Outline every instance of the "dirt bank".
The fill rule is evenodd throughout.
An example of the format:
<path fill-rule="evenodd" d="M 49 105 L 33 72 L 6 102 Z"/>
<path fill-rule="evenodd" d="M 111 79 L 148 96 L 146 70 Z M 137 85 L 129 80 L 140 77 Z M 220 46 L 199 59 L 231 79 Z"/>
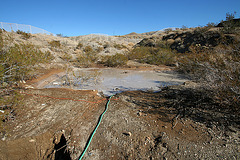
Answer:
<path fill-rule="evenodd" d="M 178 94 L 176 90 L 181 90 L 173 87 L 161 91 L 157 93 L 150 92 L 134 91 L 124 92 L 113 97 L 109 105 L 109 109 L 104 116 L 102 121 L 83 159 L 165 159 L 238 159 L 240 150 L 239 143 L 239 130 L 236 126 L 229 126 L 230 129 L 226 129 L 222 130 L 214 119 L 208 119 L 213 115 L 210 111 L 197 108 L 190 110 L 188 105 L 184 113 L 171 96 L 173 93 Z M 7 128 L 7 132 L 0 142 L 0 159 L 77 159 L 81 154 L 91 133 L 96 125 L 100 114 L 104 111 L 107 100 L 105 97 L 99 97 L 95 91 L 79 91 L 67 89 L 28 89 L 19 91 L 23 96 L 22 106 L 15 110 L 15 119 L 11 121 L 6 122 Z M 195 92 L 189 94 L 193 95 Z"/>

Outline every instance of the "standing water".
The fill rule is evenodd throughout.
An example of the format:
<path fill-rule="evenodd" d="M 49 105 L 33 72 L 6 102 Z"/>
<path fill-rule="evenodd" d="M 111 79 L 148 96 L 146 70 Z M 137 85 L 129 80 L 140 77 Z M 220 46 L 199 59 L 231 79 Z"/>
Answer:
<path fill-rule="evenodd" d="M 69 88 L 83 90 L 98 90 L 98 92 L 102 92 L 105 96 L 108 96 L 125 91 L 134 90 L 140 90 L 147 91 L 149 90 L 154 91 L 158 91 L 162 87 L 172 85 L 179 85 L 188 80 L 183 76 L 176 73 L 172 71 L 147 71 L 127 70 L 112 68 L 97 69 L 89 68 L 83 68 L 81 69 L 75 69 L 71 72 L 60 77 L 54 81 L 45 86 L 44 88 Z"/>

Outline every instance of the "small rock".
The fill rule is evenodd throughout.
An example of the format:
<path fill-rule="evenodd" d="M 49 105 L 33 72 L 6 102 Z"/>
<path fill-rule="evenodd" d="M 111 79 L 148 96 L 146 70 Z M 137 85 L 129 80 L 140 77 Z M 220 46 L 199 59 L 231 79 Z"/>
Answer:
<path fill-rule="evenodd" d="M 169 128 L 166 126 L 162 126 L 162 128 Z"/>
<path fill-rule="evenodd" d="M 88 155 L 91 156 L 92 156 L 93 153 L 89 152 Z"/>
<path fill-rule="evenodd" d="M 60 82 L 54 82 L 51 84 L 56 85 L 60 85 Z"/>
<path fill-rule="evenodd" d="M 6 139 L 6 137 L 5 136 L 0 140 L 5 141 Z"/>
<path fill-rule="evenodd" d="M 29 142 L 35 142 L 35 140 L 34 139 L 30 139 Z"/>
<path fill-rule="evenodd" d="M 122 133 L 125 135 L 130 137 L 132 134 L 131 132 L 125 132 L 127 133 Z"/>
<path fill-rule="evenodd" d="M 20 80 L 20 84 L 21 83 L 25 84 L 27 82 L 24 80 Z"/>
<path fill-rule="evenodd" d="M 138 116 L 142 116 L 144 114 L 142 112 L 138 112 L 137 114 Z"/>
<path fill-rule="evenodd" d="M 30 85 L 26 85 L 25 88 L 28 89 L 34 89 L 34 87 Z"/>

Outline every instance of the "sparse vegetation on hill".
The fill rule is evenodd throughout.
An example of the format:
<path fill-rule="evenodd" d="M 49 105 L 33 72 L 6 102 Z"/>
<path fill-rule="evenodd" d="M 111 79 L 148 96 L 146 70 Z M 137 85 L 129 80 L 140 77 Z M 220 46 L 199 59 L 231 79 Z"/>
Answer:
<path fill-rule="evenodd" d="M 49 42 L 49 45 L 53 48 L 57 48 L 61 47 L 61 45 L 60 41 L 53 40 Z"/>
<path fill-rule="evenodd" d="M 41 63 L 45 63 L 49 62 L 52 57 L 50 53 L 51 52 L 43 52 L 37 47 L 29 43 L 24 44 L 26 43 L 13 44 L 12 46 L 7 47 L 5 46 L 9 43 L 6 41 L 12 41 L 11 37 L 9 37 L 11 38 L 6 40 L 6 36 L 5 39 L 1 33 L 0 36 L 0 53 L 1 51 L 0 58 L 0 66 L 1 70 L 0 77 L 0 82 L 2 86 L 4 83 L 9 85 L 20 80 L 25 80 L 31 77 L 31 72 L 37 64 Z"/>
<path fill-rule="evenodd" d="M 226 21 L 221 22 L 217 28 L 215 24 L 209 24 L 205 27 L 199 27 L 191 29 L 184 28 L 173 33 L 169 31 L 168 34 L 161 36 L 155 36 L 148 38 L 146 38 L 139 42 L 129 55 L 129 59 L 134 59 L 140 62 L 155 64 L 167 64 L 177 61 L 177 69 L 182 72 L 191 76 L 191 78 L 201 84 L 203 89 L 209 97 L 212 97 L 215 103 L 218 104 L 219 109 L 226 108 L 225 112 L 231 113 L 235 115 L 239 114 L 240 94 L 240 52 L 240 38 L 239 19 L 234 19 L 234 15 L 228 13 L 226 17 Z"/>

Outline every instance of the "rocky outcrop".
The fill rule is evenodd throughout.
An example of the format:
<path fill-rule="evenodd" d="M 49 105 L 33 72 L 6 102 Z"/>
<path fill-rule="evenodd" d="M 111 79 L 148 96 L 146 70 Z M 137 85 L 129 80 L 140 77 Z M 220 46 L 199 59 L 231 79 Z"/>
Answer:
<path fill-rule="evenodd" d="M 177 52 L 182 53 L 190 51 L 189 47 L 193 45 L 197 46 L 201 46 L 207 48 L 211 48 L 216 46 L 222 43 L 227 44 L 229 44 L 236 40 L 235 39 L 234 35 L 227 35 L 223 34 L 217 30 L 213 31 L 203 28 L 198 28 L 198 29 L 186 31 L 184 32 L 177 32 L 165 35 L 166 36 L 158 36 L 147 38 L 145 38 L 135 46 L 155 47 L 158 47 L 159 42 L 162 41 L 167 43 L 168 45 L 172 50 L 176 50 Z"/>
<path fill-rule="evenodd" d="M 208 47 L 214 47 L 218 45 L 219 43 L 223 41 L 223 39 L 222 35 L 218 32 L 210 31 L 206 32 L 202 32 L 194 30 L 196 31 L 192 32 L 188 32 L 171 34 L 163 37 L 162 39 L 163 41 L 167 41 L 174 40 L 172 44 L 170 44 L 170 48 L 179 52 L 182 53 L 189 51 L 189 47 L 192 45 L 196 45 Z"/>

